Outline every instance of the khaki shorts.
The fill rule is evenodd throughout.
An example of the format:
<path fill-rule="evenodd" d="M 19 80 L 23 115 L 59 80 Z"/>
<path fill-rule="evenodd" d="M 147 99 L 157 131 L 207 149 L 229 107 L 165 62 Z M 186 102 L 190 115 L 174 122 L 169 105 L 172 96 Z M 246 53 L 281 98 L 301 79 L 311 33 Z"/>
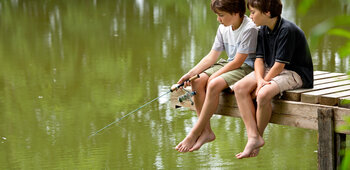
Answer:
<path fill-rule="evenodd" d="M 252 69 L 248 64 L 244 63 L 243 62 L 242 66 L 234 70 L 221 74 L 219 77 L 223 78 L 226 82 L 229 87 L 247 75 L 253 71 L 253 67 Z M 212 66 L 203 72 L 210 76 L 222 68 L 229 62 L 223 59 L 220 59 L 217 63 Z"/>
<path fill-rule="evenodd" d="M 284 69 L 280 74 L 273 78 L 272 77 L 272 81 L 276 82 L 276 84 L 278 85 L 281 95 L 283 91 L 300 88 L 302 85 L 303 84 L 302 81 L 301 77 L 295 72 L 290 70 Z M 256 79 L 255 74 L 255 72 L 251 72 L 248 76 L 250 76 L 255 79 Z M 264 77 L 270 70 L 270 68 L 265 68 L 265 72 Z"/>

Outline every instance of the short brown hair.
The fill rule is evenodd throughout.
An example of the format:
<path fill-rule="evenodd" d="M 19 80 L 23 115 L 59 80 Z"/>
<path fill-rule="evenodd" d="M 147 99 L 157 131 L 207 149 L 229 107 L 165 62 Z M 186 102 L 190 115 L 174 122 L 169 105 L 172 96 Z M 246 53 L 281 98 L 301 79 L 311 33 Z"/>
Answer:
<path fill-rule="evenodd" d="M 282 12 L 282 4 L 280 0 L 248 0 L 247 6 L 248 10 L 250 6 L 251 7 L 255 8 L 264 13 L 270 12 L 271 16 L 271 18 L 273 18 L 277 16 L 280 16 Z"/>
<path fill-rule="evenodd" d="M 220 11 L 226 12 L 231 14 L 235 13 L 239 13 L 240 17 L 243 17 L 246 11 L 245 2 L 245 0 L 211 0 L 211 8 L 215 13 L 219 13 L 217 12 Z"/>

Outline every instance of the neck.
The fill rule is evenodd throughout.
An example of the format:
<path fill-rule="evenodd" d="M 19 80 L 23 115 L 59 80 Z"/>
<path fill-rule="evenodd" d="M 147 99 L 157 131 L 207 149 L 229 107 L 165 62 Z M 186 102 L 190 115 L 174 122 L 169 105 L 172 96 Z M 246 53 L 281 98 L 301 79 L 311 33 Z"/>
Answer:
<path fill-rule="evenodd" d="M 270 30 L 273 30 L 275 27 L 277 23 L 278 17 L 274 17 L 274 18 L 269 19 L 266 25 Z"/>
<path fill-rule="evenodd" d="M 243 21 L 244 17 L 244 16 L 240 18 L 239 19 L 236 23 L 235 22 L 232 26 L 232 30 L 235 30 L 239 28 Z"/>

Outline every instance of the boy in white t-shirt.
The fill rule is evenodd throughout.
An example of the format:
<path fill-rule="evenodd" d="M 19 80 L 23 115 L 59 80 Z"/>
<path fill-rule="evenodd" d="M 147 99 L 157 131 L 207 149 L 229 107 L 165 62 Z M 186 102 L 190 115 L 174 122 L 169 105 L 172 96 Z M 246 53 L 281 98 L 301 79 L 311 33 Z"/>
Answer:
<path fill-rule="evenodd" d="M 219 102 L 219 98 L 221 91 L 231 86 L 249 73 L 253 71 L 253 65 L 255 58 L 255 54 L 257 42 L 258 29 L 257 28 L 250 18 L 244 15 L 246 10 L 245 0 L 211 0 L 211 9 L 216 13 L 217 19 L 220 24 L 216 34 L 215 41 L 211 50 L 208 55 L 203 58 L 198 64 L 187 73 L 181 77 L 177 84 L 185 83 L 185 86 L 191 85 L 193 90 L 198 93 L 194 97 L 196 111 L 199 118 L 189 134 L 186 136 L 187 137 L 174 148 L 180 152 L 185 152 L 197 150 L 204 144 L 215 140 L 215 135 L 210 126 L 210 118 L 216 110 Z M 226 60 L 221 59 L 217 62 L 218 58 L 223 50 L 227 53 L 228 59 Z M 191 82 L 192 83 L 186 81 L 187 79 L 199 73 L 201 77 Z"/>

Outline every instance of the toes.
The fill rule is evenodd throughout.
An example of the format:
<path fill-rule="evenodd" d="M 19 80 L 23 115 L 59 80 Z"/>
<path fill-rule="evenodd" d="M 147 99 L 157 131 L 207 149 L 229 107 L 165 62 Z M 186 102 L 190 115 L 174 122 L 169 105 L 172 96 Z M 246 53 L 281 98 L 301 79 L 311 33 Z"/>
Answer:
<path fill-rule="evenodd" d="M 188 152 L 189 149 L 186 147 L 184 146 L 180 148 L 180 152 Z"/>
<path fill-rule="evenodd" d="M 246 157 L 244 154 L 240 154 L 240 155 L 235 158 L 241 159 Z"/>
<path fill-rule="evenodd" d="M 181 147 L 180 150 L 180 152 L 184 152 L 185 148 L 186 147 Z"/>
<path fill-rule="evenodd" d="M 182 143 L 180 143 L 174 148 L 179 151 L 182 146 Z"/>
<path fill-rule="evenodd" d="M 236 158 L 240 159 L 249 157 L 249 154 L 245 153 L 246 152 L 242 152 L 238 154 L 237 153 Z"/>

